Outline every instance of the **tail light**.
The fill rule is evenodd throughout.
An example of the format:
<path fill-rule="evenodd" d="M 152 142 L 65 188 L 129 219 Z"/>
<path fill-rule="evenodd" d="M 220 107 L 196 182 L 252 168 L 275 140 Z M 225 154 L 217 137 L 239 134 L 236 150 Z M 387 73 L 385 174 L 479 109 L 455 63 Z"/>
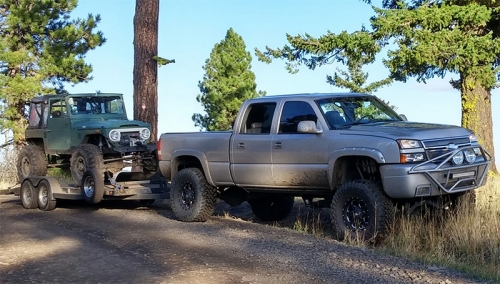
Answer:
<path fill-rule="evenodd" d="M 162 160 L 161 155 L 161 138 L 160 138 L 157 144 L 157 151 L 158 161 L 161 161 Z"/>

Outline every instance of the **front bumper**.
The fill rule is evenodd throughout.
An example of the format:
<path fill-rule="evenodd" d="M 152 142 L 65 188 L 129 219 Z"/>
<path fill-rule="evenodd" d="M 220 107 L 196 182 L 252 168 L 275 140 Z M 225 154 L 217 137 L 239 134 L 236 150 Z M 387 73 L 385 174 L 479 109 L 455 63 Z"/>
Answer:
<path fill-rule="evenodd" d="M 419 164 L 400 164 L 382 165 L 380 168 L 384 190 L 389 197 L 399 199 L 432 196 L 436 196 L 461 192 L 475 189 L 483 185 L 486 181 L 491 157 L 484 149 L 480 148 L 482 155 L 472 164 L 465 164 L 458 166 L 453 166 L 450 162 L 453 156 L 458 152 L 468 148 L 479 148 L 476 146 L 468 146 L 456 150 Z"/>

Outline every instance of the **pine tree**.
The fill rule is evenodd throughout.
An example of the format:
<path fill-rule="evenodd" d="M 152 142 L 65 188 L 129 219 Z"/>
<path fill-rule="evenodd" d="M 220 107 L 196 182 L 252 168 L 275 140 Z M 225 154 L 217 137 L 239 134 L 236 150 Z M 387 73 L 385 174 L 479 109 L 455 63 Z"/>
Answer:
<path fill-rule="evenodd" d="M 74 84 L 91 80 L 92 66 L 85 63 L 84 59 L 87 52 L 103 44 L 105 40 L 101 32 L 93 32 L 101 18 L 90 14 L 86 19 L 80 19 L 70 20 L 70 12 L 77 6 L 77 0 L 62 1 L 52 0 L 0 0 L 0 86 L 0 128 L 3 132 L 8 129 L 12 130 L 15 142 L 20 145 L 24 140 L 24 131 L 26 127 L 25 110 L 25 103 L 39 94 L 49 94 L 64 92 L 64 83 Z"/>
<path fill-rule="evenodd" d="M 206 60 L 203 68 L 206 72 L 202 80 L 198 84 L 201 93 L 197 97 L 197 101 L 201 103 L 204 107 L 206 114 L 195 113 L 192 118 L 196 126 L 209 131 L 218 130 L 231 130 L 232 124 L 243 101 L 252 98 L 265 95 L 265 92 L 260 91 L 256 91 L 255 75 L 251 70 L 251 57 L 250 53 L 246 51 L 246 47 L 242 38 L 230 28 L 227 32 L 224 40 L 214 46 L 210 55 L 210 58 Z"/>
<path fill-rule="evenodd" d="M 158 65 L 162 59 L 157 56 L 158 52 L 158 32 L 159 10 L 159 0 L 136 0 L 136 4 L 134 20 L 134 68 L 133 73 L 134 97 L 134 119 L 150 123 L 151 125 L 151 141 L 155 143 L 157 139 L 158 117 L 158 84 L 157 79 Z"/>

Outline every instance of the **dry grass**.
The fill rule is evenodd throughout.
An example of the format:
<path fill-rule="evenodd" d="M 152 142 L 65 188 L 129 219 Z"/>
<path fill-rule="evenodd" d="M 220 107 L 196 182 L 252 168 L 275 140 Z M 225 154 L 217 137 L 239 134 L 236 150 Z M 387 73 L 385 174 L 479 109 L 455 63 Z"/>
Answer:
<path fill-rule="evenodd" d="M 443 219 L 424 220 L 420 218 L 402 218 L 396 220 L 393 231 L 380 247 L 383 250 L 399 255 L 433 264 L 451 266 L 473 274 L 500 282 L 500 178 L 490 178 L 488 184 L 477 191 L 477 207 L 468 214 L 462 214 Z"/>

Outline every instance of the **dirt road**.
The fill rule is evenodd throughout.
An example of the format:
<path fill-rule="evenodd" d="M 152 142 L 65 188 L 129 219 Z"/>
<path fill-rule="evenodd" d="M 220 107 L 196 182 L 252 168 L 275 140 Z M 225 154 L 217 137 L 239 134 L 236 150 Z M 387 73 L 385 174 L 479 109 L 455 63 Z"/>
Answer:
<path fill-rule="evenodd" d="M 56 210 L 49 212 L 23 209 L 19 199 L 13 195 L 0 195 L 0 283 L 375 283 L 478 283 L 455 271 L 416 263 L 399 258 L 380 254 L 368 249 L 349 247 L 333 240 L 281 228 L 220 216 L 214 216 L 204 223 L 184 223 L 175 220 L 172 212 L 166 202 L 157 202 L 151 207 L 139 207 L 135 202 L 102 203 L 98 206 L 91 206 L 78 202 L 59 202 Z M 221 215 L 223 205 L 219 205 L 217 212 Z"/>

